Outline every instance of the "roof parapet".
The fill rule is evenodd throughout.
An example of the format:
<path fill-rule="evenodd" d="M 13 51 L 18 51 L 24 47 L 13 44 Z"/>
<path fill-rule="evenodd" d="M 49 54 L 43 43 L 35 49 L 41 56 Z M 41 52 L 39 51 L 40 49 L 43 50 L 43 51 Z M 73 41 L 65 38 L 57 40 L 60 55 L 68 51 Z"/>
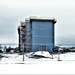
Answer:
<path fill-rule="evenodd" d="M 56 17 L 40 17 L 32 16 L 31 15 L 30 20 L 47 20 L 45 21 L 49 20 L 47 21 L 53 21 L 55 23 L 58 21 L 54 18 Z"/>

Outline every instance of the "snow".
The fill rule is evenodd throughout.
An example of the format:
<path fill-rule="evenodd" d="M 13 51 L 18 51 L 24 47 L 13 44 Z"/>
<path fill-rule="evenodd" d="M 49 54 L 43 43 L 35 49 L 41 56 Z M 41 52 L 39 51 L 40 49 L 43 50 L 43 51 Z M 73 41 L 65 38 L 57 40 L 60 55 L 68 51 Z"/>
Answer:
<path fill-rule="evenodd" d="M 38 55 L 46 57 L 52 57 L 49 52 L 45 51 L 38 51 L 33 54 L 34 55 Z"/>
<path fill-rule="evenodd" d="M 75 74 L 75 62 L 73 61 L 69 61 L 71 62 L 65 61 L 66 62 L 62 61 L 58 62 L 60 61 L 51 61 L 49 62 L 40 62 L 37 64 L 27 64 L 29 63 L 23 64 L 0 64 L 0 74 Z"/>
<path fill-rule="evenodd" d="M 53 54 L 53 56 L 49 52 L 45 52 L 45 51 L 43 53 L 39 51 L 34 53 L 31 52 L 31 53 L 24 54 L 24 60 L 26 64 L 26 62 L 32 62 L 33 63 L 34 62 L 34 63 L 38 63 L 39 61 L 57 61 L 58 60 L 58 54 Z M 5 57 L 1 58 L 0 63 L 10 63 L 13 62 L 13 63 L 18 62 L 19 63 L 19 62 L 23 62 L 23 55 L 20 55 L 16 53 L 15 54 L 3 54 L 3 56 L 5 56 Z M 72 61 L 72 60 L 74 61 L 75 60 L 75 52 L 69 52 L 70 53 L 60 54 L 60 58 L 62 61 Z M 52 58 L 42 58 L 41 57 L 39 59 L 35 59 L 35 58 L 29 58 L 29 56 L 31 56 L 33 54 L 33 55 L 40 55 L 41 56 L 41 55 L 46 57 L 52 57 Z M 53 59 L 52 59 L 53 58 Z"/>
<path fill-rule="evenodd" d="M 4 57 L 1 59 L 0 64 L 0 74 L 75 74 L 75 52 L 71 52 L 63 54 L 62 55 L 61 53 L 60 58 L 62 61 L 58 61 L 58 54 L 54 54 L 53 57 L 53 59 L 47 58 L 41 58 L 37 59 L 33 58 L 28 58 L 28 55 L 33 54 L 33 53 L 28 53 L 24 55 L 25 59 L 24 57 L 24 62 L 23 59 L 23 55 L 20 55 L 16 53 L 14 54 L 5 54 L 3 55 L 8 57 L 9 58 Z M 47 52 L 43 52 L 43 54 L 41 55 L 49 57 L 50 56 L 51 58 L 51 55 Z M 40 55 L 41 53 L 42 52 L 38 52 L 34 53 L 35 54 Z"/>

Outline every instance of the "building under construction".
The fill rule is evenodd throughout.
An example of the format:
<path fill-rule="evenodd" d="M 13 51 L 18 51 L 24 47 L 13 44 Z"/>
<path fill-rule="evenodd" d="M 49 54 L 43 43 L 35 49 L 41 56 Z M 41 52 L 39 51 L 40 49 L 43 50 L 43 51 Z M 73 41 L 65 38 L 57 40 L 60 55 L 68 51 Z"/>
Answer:
<path fill-rule="evenodd" d="M 19 41 L 19 50 L 23 50 L 21 49 L 24 48 L 24 51 L 31 52 L 40 51 L 38 50 L 53 52 L 54 48 L 54 37 L 55 39 L 54 34 L 54 24 L 56 23 L 56 19 L 55 18 L 41 17 L 29 17 L 31 18 L 26 18 L 24 22 L 20 22 L 21 25 L 18 27 Z"/>

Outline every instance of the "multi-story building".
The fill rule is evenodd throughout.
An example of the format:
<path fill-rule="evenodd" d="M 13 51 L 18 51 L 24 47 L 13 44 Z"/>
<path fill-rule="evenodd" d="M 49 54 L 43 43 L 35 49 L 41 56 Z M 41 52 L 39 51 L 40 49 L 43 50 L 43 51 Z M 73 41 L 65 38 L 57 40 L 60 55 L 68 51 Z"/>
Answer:
<path fill-rule="evenodd" d="M 52 52 L 54 49 L 54 24 L 56 23 L 56 19 L 55 18 L 51 18 L 45 17 L 47 18 L 43 17 L 45 18 L 41 17 L 42 18 L 38 17 L 31 17 L 27 19 L 26 18 L 25 22 L 21 22 L 21 24 L 18 28 L 19 38 L 19 49 L 20 51 L 23 46 L 26 52 L 27 51 L 33 51 L 33 52 L 41 50 L 46 51 Z"/>

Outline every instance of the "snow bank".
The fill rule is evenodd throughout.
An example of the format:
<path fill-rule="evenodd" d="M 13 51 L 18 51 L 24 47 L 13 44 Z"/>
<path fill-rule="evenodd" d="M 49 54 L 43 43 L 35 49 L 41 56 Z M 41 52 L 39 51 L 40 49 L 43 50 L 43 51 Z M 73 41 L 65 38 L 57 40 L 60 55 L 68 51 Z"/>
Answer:
<path fill-rule="evenodd" d="M 38 51 L 33 54 L 34 55 L 38 55 L 46 57 L 52 57 L 49 52 L 45 51 Z"/>
<path fill-rule="evenodd" d="M 33 52 L 25 55 L 28 56 L 30 58 L 52 58 L 52 54 L 51 56 L 50 53 L 47 51 L 36 51 L 38 52 Z"/>

